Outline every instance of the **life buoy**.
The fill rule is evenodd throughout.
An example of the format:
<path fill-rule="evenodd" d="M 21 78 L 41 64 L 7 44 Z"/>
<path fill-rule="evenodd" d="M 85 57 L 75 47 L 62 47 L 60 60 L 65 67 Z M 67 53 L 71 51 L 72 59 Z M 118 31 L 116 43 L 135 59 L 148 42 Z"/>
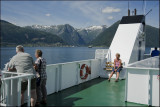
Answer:
<path fill-rule="evenodd" d="M 89 65 L 83 64 L 82 65 L 80 69 L 80 78 L 82 79 L 86 79 L 88 76 L 88 74 L 91 74 L 91 71 L 89 67 L 87 66 Z M 83 71 L 85 67 L 86 71 L 86 72 L 84 76 L 83 73 L 85 71 Z"/>

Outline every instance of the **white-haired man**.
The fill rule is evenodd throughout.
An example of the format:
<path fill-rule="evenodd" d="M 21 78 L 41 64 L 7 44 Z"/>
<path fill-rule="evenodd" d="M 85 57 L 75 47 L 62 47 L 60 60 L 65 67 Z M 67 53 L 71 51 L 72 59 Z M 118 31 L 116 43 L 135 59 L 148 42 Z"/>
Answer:
<path fill-rule="evenodd" d="M 34 66 L 34 62 L 32 56 L 31 58 L 30 54 L 24 52 L 24 49 L 22 45 L 18 45 L 16 48 L 16 53 L 18 53 L 14 56 L 12 58 L 9 63 L 9 67 L 8 70 L 11 71 L 15 71 L 15 69 L 17 73 L 25 73 L 34 74 L 36 73 L 33 67 Z M 36 100 L 37 99 L 36 92 L 36 80 L 34 76 L 31 80 L 31 106 L 35 106 Z M 24 102 L 24 93 L 27 88 L 28 82 L 26 79 L 23 79 L 21 85 L 21 102 L 22 106 Z"/>

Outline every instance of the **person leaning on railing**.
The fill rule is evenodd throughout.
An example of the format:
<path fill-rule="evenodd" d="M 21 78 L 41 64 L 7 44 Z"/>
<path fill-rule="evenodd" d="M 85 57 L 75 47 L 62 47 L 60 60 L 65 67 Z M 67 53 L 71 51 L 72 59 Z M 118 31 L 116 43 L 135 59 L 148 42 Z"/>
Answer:
<path fill-rule="evenodd" d="M 0 91 L 1 89 L 1 83 L 2 85 L 1 78 L 2 74 L 1 73 L 1 69 L 0 72 Z"/>
<path fill-rule="evenodd" d="M 2 77 L 1 73 L 1 69 L 0 71 L 0 104 L 1 102 L 1 86 L 2 82 L 1 81 L 1 75 Z"/>
<path fill-rule="evenodd" d="M 18 73 L 23 73 L 32 74 L 36 75 L 34 74 L 36 73 L 33 67 L 34 66 L 34 62 L 32 57 L 27 53 L 24 52 L 24 50 L 23 46 L 19 45 L 16 48 L 16 53 L 18 53 L 14 56 L 12 58 L 9 63 L 9 67 L 8 70 L 11 71 L 16 71 Z M 35 76 L 33 76 L 33 78 L 31 80 L 31 106 L 35 106 L 36 100 L 37 99 L 36 92 L 36 80 Z M 27 88 L 28 82 L 26 79 L 22 79 L 21 86 L 21 102 L 22 106 L 24 102 L 24 93 Z"/>
<path fill-rule="evenodd" d="M 37 100 L 36 105 L 39 105 L 40 103 L 42 104 L 46 104 L 46 99 L 47 95 L 46 84 L 47 79 L 46 70 L 46 61 L 42 56 L 42 51 L 40 50 L 36 50 L 35 53 L 35 57 L 37 58 L 35 62 L 35 67 L 37 75 L 37 85 L 36 89 L 37 95 Z"/>

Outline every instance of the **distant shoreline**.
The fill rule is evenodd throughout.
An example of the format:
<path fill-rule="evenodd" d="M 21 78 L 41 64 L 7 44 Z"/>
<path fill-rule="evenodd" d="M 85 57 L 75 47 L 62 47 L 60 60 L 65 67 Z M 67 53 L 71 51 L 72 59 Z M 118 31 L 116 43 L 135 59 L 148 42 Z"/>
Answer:
<path fill-rule="evenodd" d="M 88 49 L 88 46 L 30 46 L 22 45 L 25 47 L 70 47 L 74 48 L 79 47 L 87 47 Z M 99 48 L 97 47 L 102 48 L 108 48 L 110 47 L 102 46 L 92 46 L 92 48 Z M 1 48 L 14 47 L 18 46 L 16 45 L 14 46 L 1 46 Z"/>

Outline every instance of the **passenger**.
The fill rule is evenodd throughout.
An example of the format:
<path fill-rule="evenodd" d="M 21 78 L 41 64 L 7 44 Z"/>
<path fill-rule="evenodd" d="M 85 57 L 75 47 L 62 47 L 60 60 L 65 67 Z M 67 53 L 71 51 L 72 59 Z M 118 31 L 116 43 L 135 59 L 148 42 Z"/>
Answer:
<path fill-rule="evenodd" d="M 112 71 L 108 80 L 110 83 L 110 80 L 114 73 L 117 72 L 116 78 L 115 82 L 118 82 L 119 76 L 119 74 L 122 69 L 122 63 L 120 62 L 122 62 L 120 58 L 120 54 L 118 52 L 116 55 L 116 59 L 114 59 L 114 68 L 113 66 Z"/>
<path fill-rule="evenodd" d="M 39 105 L 40 103 L 42 104 L 46 104 L 46 99 L 47 95 L 46 84 L 47 79 L 46 70 L 46 61 L 43 57 L 42 59 L 42 51 L 40 50 L 36 50 L 35 55 L 36 59 L 37 58 L 35 62 L 35 66 L 36 64 L 35 68 L 38 75 L 37 78 L 37 89 L 36 87 L 37 95 L 37 101 L 36 105 Z"/>
<path fill-rule="evenodd" d="M 1 73 L 1 69 L 0 72 L 0 91 L 1 89 L 1 83 L 2 85 L 1 78 L 2 74 Z M 0 103 L 1 101 L 1 90 L 0 92 Z"/>
<path fill-rule="evenodd" d="M 155 50 L 152 51 L 151 56 L 151 57 L 158 56 L 160 55 L 160 51 L 156 49 L 158 48 L 156 47 L 155 46 Z"/>
<path fill-rule="evenodd" d="M 18 53 L 14 56 L 12 58 L 9 63 L 9 67 L 8 70 L 11 71 L 17 71 L 15 72 L 19 73 L 34 74 L 35 75 L 35 71 L 33 67 L 34 63 L 33 59 L 28 53 L 24 53 L 24 49 L 23 46 L 19 45 L 16 48 L 16 53 Z M 31 106 L 35 106 L 37 96 L 36 95 L 36 80 L 35 76 L 31 79 Z M 26 79 L 22 79 L 21 86 L 21 102 L 22 106 L 24 102 L 24 93 L 27 88 L 28 82 Z"/>

